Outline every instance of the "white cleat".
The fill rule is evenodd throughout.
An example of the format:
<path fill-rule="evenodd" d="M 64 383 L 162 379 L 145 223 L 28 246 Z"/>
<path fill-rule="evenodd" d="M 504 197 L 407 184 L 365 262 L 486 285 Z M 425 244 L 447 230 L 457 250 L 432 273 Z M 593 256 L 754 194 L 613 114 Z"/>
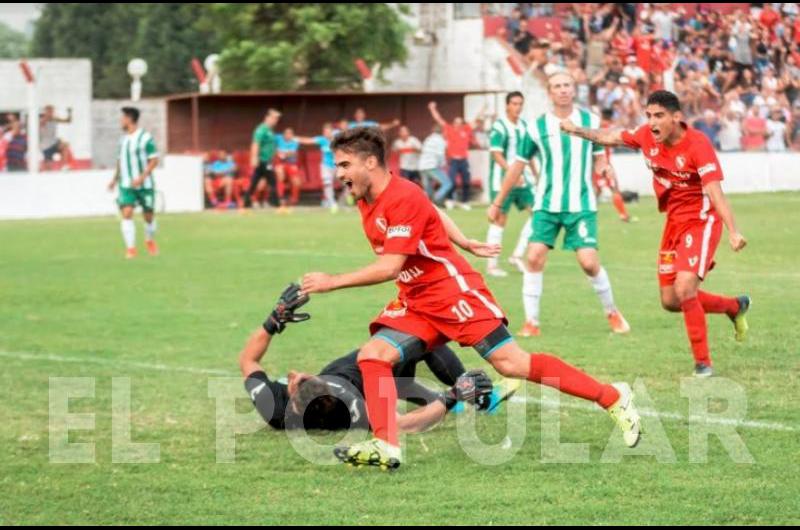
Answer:
<path fill-rule="evenodd" d="M 634 448 L 639 442 L 641 438 L 641 418 L 633 403 L 633 391 L 627 383 L 615 383 L 611 385 L 617 389 L 620 394 L 619 400 L 608 409 L 608 413 L 622 431 L 625 444 L 630 448 Z"/>

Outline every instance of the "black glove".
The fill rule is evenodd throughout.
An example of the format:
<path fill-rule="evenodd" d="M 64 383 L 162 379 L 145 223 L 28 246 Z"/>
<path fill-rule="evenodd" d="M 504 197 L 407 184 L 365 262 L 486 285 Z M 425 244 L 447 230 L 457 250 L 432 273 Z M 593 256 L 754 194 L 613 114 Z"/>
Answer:
<path fill-rule="evenodd" d="M 287 323 L 293 323 L 305 321 L 311 318 L 308 313 L 297 313 L 293 312 L 298 309 L 309 301 L 308 295 L 302 294 L 300 286 L 295 283 L 291 283 L 282 293 L 274 309 L 264 322 L 263 327 L 266 332 L 272 336 L 283 331 Z"/>
<path fill-rule="evenodd" d="M 447 410 L 451 409 L 460 401 L 464 401 L 478 405 L 484 404 L 482 410 L 489 406 L 489 398 L 493 390 L 493 382 L 483 370 L 477 369 L 466 372 L 457 378 L 456 384 L 445 392 L 444 397 Z"/>

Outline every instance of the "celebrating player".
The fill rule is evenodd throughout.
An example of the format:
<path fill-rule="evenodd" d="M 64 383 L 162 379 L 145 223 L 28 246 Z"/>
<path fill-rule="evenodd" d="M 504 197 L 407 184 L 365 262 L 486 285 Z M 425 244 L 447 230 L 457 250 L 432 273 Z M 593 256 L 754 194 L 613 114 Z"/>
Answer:
<path fill-rule="evenodd" d="M 120 141 L 118 162 L 114 177 L 107 187 L 111 192 L 119 182 L 118 203 L 122 217 L 121 230 L 126 249 L 126 259 L 136 258 L 136 230 L 133 218 L 134 209 L 138 203 L 142 208 L 145 225 L 145 243 L 149 254 L 154 256 L 158 254 L 158 247 L 154 239 L 157 224 L 154 217 L 155 203 L 155 188 L 153 173 L 158 164 L 158 154 L 152 135 L 138 126 L 139 110 L 133 107 L 122 107 L 121 124 L 124 134 Z"/>
<path fill-rule="evenodd" d="M 362 375 L 369 421 L 376 439 L 337 450 L 336 455 L 346 463 L 396 468 L 401 462 L 397 423 L 394 411 L 397 399 L 392 367 L 405 359 L 407 352 L 431 349 L 450 340 L 472 347 L 502 375 L 557 387 L 563 392 L 595 402 L 608 411 L 622 430 L 626 444 L 634 447 L 640 438 L 640 420 L 632 402 L 632 394 L 627 384 L 604 384 L 549 354 L 529 354 L 517 345 L 506 328 L 507 321 L 481 277 L 454 248 L 452 243 L 477 256 L 487 257 L 499 254 L 499 246 L 468 239 L 443 212 L 438 211 L 418 186 L 389 172 L 386 166 L 386 139 L 377 128 L 360 128 L 340 133 L 332 143 L 339 179 L 357 202 L 366 236 L 378 258 L 374 263 L 356 271 L 337 275 L 315 272 L 304 275 L 301 286 L 305 294 L 322 293 L 344 288 L 372 285 L 396 279 L 400 294 L 370 325 L 371 339 L 358 351 L 357 362 Z"/>
<path fill-rule="evenodd" d="M 518 149 L 526 132 L 527 123 L 520 117 L 523 109 L 524 97 L 521 92 L 511 92 L 506 97 L 506 115 L 497 119 L 493 124 L 490 135 L 490 155 L 489 188 L 490 198 L 493 202 L 501 188 L 504 176 L 510 166 L 516 159 Z M 513 204 L 520 211 L 525 212 L 528 219 L 524 224 L 516 246 L 509 261 L 524 273 L 523 255 L 527 247 L 532 228 L 530 220 L 530 215 L 533 204 L 533 190 L 534 184 L 532 171 L 526 168 L 518 183 L 501 205 L 500 212 L 494 222 L 490 222 L 487 235 L 487 242 L 501 245 L 508 214 Z M 487 260 L 487 272 L 490 276 L 504 277 L 508 274 L 499 266 L 498 258 L 492 257 Z"/>
<path fill-rule="evenodd" d="M 240 366 L 247 392 L 264 421 L 276 429 L 297 428 L 335 430 L 369 427 L 363 396 L 363 380 L 357 364 L 357 350 L 335 360 L 320 371 L 318 375 L 289 371 L 286 383 L 270 380 L 259 363 L 270 345 L 272 337 L 282 332 L 287 324 L 307 320 L 309 315 L 295 312 L 309 300 L 307 296 L 301 295 L 299 285 L 291 284 L 282 294 L 276 306 L 262 325 L 250 337 L 240 355 Z M 508 394 L 492 401 L 493 385 L 487 375 L 481 370 L 466 371 L 462 363 L 451 349 L 443 345 L 430 352 L 420 351 L 410 353 L 404 361 L 395 365 L 393 373 L 398 385 L 398 394 L 400 398 L 421 406 L 408 414 L 397 415 L 398 429 L 405 433 L 421 432 L 430 428 L 441 420 L 460 401 L 472 402 L 480 410 L 490 410 L 498 405 Z M 416 366 L 421 360 L 425 362 L 436 377 L 451 388 L 444 392 L 434 391 L 414 380 Z"/>
<path fill-rule="evenodd" d="M 646 111 L 647 123 L 632 132 L 580 127 L 566 118 L 560 125 L 563 131 L 601 145 L 630 147 L 641 150 L 648 166 L 653 171 L 653 184 L 660 211 L 668 213 L 660 245 L 658 271 L 662 305 L 667 311 L 682 312 L 695 362 L 694 374 L 699 377 L 710 377 L 713 373 L 707 338 L 706 312 L 726 314 L 734 323 L 736 341 L 744 340 L 748 327 L 745 316 L 751 300 L 746 294 L 736 298 L 717 295 L 700 290 L 700 284 L 714 265 L 714 255 L 722 234 L 722 223 L 728 228 L 730 246 L 737 252 L 745 247 L 747 241 L 737 228 L 733 213 L 721 189 L 723 174 L 713 146 L 705 135 L 684 123 L 679 100 L 672 92 L 662 90 L 651 93 L 647 101 Z"/>
<path fill-rule="evenodd" d="M 629 325 L 615 304 L 609 277 L 599 260 L 596 199 L 592 187 L 592 170 L 603 171 L 608 166 L 602 146 L 563 134 L 559 129 L 559 122 L 567 117 L 587 125 L 600 123 L 598 117 L 574 105 L 575 84 L 571 74 L 559 72 L 548 77 L 548 88 L 553 110 L 542 115 L 528 125 L 522 145 L 518 150 L 516 161 L 507 172 L 502 186 L 489 207 L 488 216 L 491 222 L 501 217 L 504 202 L 532 157 L 537 156 L 539 164 L 539 177 L 536 190 L 530 242 L 527 257 L 527 269 L 523 276 L 523 299 L 526 321 L 519 335 L 525 337 L 540 336 L 540 301 L 543 290 L 543 272 L 549 250 L 553 248 L 562 227 L 565 232 L 563 248 L 575 251 L 576 258 L 601 302 L 611 329 L 616 333 L 626 333 L 631 330 Z"/>

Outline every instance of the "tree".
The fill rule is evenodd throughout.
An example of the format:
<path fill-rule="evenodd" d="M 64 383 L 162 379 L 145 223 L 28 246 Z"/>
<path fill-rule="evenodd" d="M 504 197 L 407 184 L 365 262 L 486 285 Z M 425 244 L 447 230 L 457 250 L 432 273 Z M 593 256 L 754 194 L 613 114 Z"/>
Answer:
<path fill-rule="evenodd" d="M 383 3 L 369 4 L 337 4 L 265 3 L 261 4 L 214 4 L 210 14 L 211 24 L 219 29 L 223 49 L 220 62 L 225 87 L 231 89 L 313 89 L 356 88 L 360 86 L 360 75 L 354 63 L 355 59 L 360 58 L 370 65 L 379 62 L 385 67 L 406 60 L 405 37 L 409 30 L 397 10 L 405 11 L 405 6 L 395 8 Z"/>
<path fill-rule="evenodd" d="M 35 30 L 32 48 L 33 54 L 40 57 L 72 57 L 89 58 L 92 62 L 94 94 L 99 97 L 125 97 L 129 94 L 130 78 L 127 73 L 127 63 L 131 58 L 140 57 L 148 61 L 148 73 L 143 82 L 143 94 L 156 95 L 196 89 L 196 82 L 193 78 L 189 64 L 193 57 L 203 58 L 212 51 L 216 51 L 214 32 L 198 29 L 198 23 L 208 8 L 203 4 L 135 4 L 118 3 L 106 4 L 47 3 L 44 8 Z"/>
<path fill-rule="evenodd" d="M 23 33 L 16 31 L 4 24 L 0 22 L 0 58 L 6 58 L 13 59 L 22 58 L 27 54 L 29 46 L 28 40 Z"/>

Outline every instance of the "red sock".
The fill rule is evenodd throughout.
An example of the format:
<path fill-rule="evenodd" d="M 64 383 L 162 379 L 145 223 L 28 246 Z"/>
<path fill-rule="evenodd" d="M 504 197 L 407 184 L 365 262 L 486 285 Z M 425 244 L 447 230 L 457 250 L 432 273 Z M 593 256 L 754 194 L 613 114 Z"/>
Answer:
<path fill-rule="evenodd" d="M 580 370 L 549 354 L 537 353 L 530 356 L 530 368 L 528 379 L 533 382 L 550 386 L 570 395 L 596 402 L 602 407 L 606 409 L 613 405 L 620 397 L 619 393 L 612 385 L 603 384 Z"/>
<path fill-rule="evenodd" d="M 739 310 L 739 303 L 737 299 L 732 297 L 727 297 L 698 290 L 697 298 L 700 302 L 705 313 L 724 313 L 731 317 L 735 317 Z"/>
<path fill-rule="evenodd" d="M 681 307 L 683 314 L 688 337 L 691 345 L 693 355 L 696 363 L 703 363 L 710 366 L 711 364 L 707 338 L 707 330 L 705 313 L 698 297 L 693 297 L 682 302 Z"/>
<path fill-rule="evenodd" d="M 624 220 L 629 218 L 621 193 L 617 192 L 613 192 L 612 197 L 612 201 L 615 208 L 619 214 Z"/>
<path fill-rule="evenodd" d="M 358 365 L 363 377 L 363 385 L 369 422 L 375 437 L 395 446 L 399 446 L 396 416 L 397 392 L 394 380 L 391 364 L 381 360 L 369 359 L 360 361 Z"/>

